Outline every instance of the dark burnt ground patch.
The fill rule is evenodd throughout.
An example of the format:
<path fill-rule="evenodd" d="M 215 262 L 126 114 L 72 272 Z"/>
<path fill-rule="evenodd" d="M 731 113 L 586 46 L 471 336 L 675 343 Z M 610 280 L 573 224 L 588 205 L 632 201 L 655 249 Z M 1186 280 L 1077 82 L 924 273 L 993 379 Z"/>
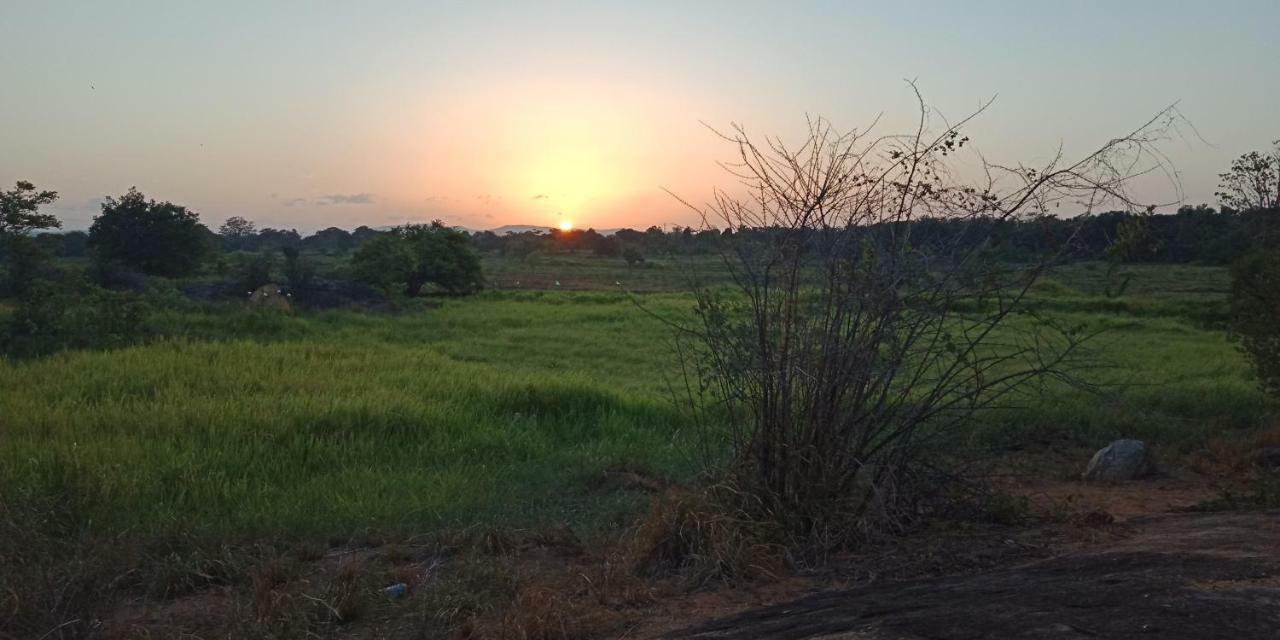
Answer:
<path fill-rule="evenodd" d="M 1280 546 L 1280 514 L 1220 514 L 1158 517 L 1139 522 L 1134 536 L 1120 543 L 968 576 L 913 580 L 818 593 L 779 605 L 755 609 L 687 629 L 673 637 L 705 639 L 770 638 L 863 638 L 956 640 L 1027 638 L 1161 638 L 1177 640 L 1211 638 L 1272 639 L 1280 625 L 1280 560 L 1275 552 Z"/>

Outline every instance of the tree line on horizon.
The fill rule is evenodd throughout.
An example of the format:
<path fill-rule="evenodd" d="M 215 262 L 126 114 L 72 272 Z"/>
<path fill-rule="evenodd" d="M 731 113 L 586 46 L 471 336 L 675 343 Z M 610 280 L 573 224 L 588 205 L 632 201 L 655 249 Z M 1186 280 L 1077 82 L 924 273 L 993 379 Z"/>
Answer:
<path fill-rule="evenodd" d="M 643 230 L 623 228 L 606 235 L 591 229 L 532 231 L 505 234 L 449 228 L 441 222 L 377 229 L 364 225 L 351 230 L 329 227 L 304 236 L 295 229 L 260 228 L 246 217 L 231 216 L 215 231 L 199 221 L 199 214 L 177 204 L 149 200 L 134 188 L 118 198 L 107 197 L 88 231 L 47 233 L 62 226 L 56 218 L 37 209 L 58 199 L 56 191 L 38 191 L 32 183 L 19 181 L 14 189 L 2 193 L 4 212 L 0 219 L 0 245 L 11 280 L 43 257 L 93 258 L 100 263 L 121 263 L 149 275 L 184 276 L 195 274 L 222 254 L 283 252 L 286 258 L 303 253 L 341 255 L 356 252 L 368 242 L 383 237 L 424 237 L 411 231 L 420 227 L 455 233 L 478 252 L 523 259 L 536 253 L 587 253 L 602 257 L 622 257 L 632 265 L 656 256 L 716 254 L 727 239 L 762 239 L 777 231 L 765 225 L 729 229 L 651 226 Z M 1228 265 L 1253 246 L 1280 208 L 1280 140 L 1270 153 L 1250 152 L 1238 157 L 1219 178 L 1219 208 L 1204 204 L 1182 207 L 1172 214 L 1120 211 L 1062 217 L 1046 214 L 1023 219 L 925 217 L 895 224 L 910 226 L 914 241 L 922 245 L 969 237 L 981 240 L 994 256 L 1010 260 L 1027 260 L 1065 249 L 1064 259 L 1116 258 L 1117 242 L 1125 235 L 1123 261 Z M 458 246 L 455 240 L 441 246 Z"/>
<path fill-rule="evenodd" d="M 720 254 L 732 243 L 767 242 L 782 230 L 766 223 L 722 229 L 693 227 L 620 229 L 606 235 L 591 229 L 532 231 L 503 234 L 488 231 L 468 232 L 437 222 L 382 229 L 361 226 L 351 231 L 332 226 L 304 236 L 294 229 L 258 228 L 254 222 L 235 215 L 214 230 L 202 223 L 198 213 L 178 204 L 149 199 L 136 189 L 105 199 L 89 230 L 49 234 L 62 226 L 55 216 L 39 211 L 59 196 L 23 180 L 0 194 L 0 295 L 21 296 L 38 280 L 52 280 L 53 258 L 89 259 L 89 280 L 108 289 L 137 288 L 137 276 L 185 278 L 200 274 L 239 277 L 238 286 L 252 287 L 274 277 L 276 261 L 283 257 L 283 273 L 294 286 L 305 285 L 315 273 L 307 256 L 348 256 L 350 276 L 385 290 L 400 284 L 407 295 L 418 295 L 429 282 L 449 293 L 468 293 L 484 283 L 477 254 L 524 259 L 536 254 L 582 254 L 623 259 L 632 266 L 655 257 Z M 1208 205 L 1185 206 L 1171 214 L 1124 210 L 1068 217 L 1045 214 L 1020 219 L 923 217 L 889 223 L 908 229 L 913 243 L 925 248 L 951 242 L 980 242 L 986 255 L 1009 261 L 1034 260 L 1055 251 L 1061 260 L 1106 259 L 1117 262 L 1232 264 L 1269 236 L 1280 213 L 1280 140 L 1270 154 L 1251 152 L 1238 157 L 1220 178 L 1218 209 Z M 824 232 L 800 229 L 814 248 Z"/>
<path fill-rule="evenodd" d="M 1126 262 L 1229 264 L 1250 247 L 1254 239 L 1270 224 L 1275 208 L 1238 210 L 1226 205 L 1220 208 L 1202 204 L 1183 206 L 1169 214 L 1117 211 L 1068 217 L 1046 215 L 1030 221 L 991 220 L 979 235 L 998 256 L 1013 260 L 1027 259 L 1067 245 L 1070 259 L 1104 258 L 1126 226 L 1140 225 L 1146 230 L 1141 244 L 1129 248 L 1124 258 Z M 621 257 L 636 263 L 648 257 L 716 254 L 725 239 L 769 234 L 769 229 L 723 230 L 676 226 L 668 230 L 653 225 L 642 231 L 624 227 L 606 235 L 591 229 L 529 231 L 501 234 L 490 231 L 460 231 L 478 252 L 522 259 L 536 253 L 580 253 L 603 257 Z M 183 247 L 185 254 L 205 258 L 221 253 L 280 251 L 291 248 L 308 253 L 336 256 L 352 253 L 369 241 L 404 228 L 430 225 L 404 225 L 380 230 L 363 225 L 351 230 L 329 227 L 304 236 L 295 229 L 257 228 L 253 222 L 241 217 L 231 217 L 216 232 L 200 224 L 190 233 L 205 245 Z M 91 257 L 90 230 L 35 234 L 32 239 L 47 254 L 64 258 Z M 960 227 L 984 222 L 926 218 L 912 222 L 912 233 L 923 244 L 957 236 Z M 178 268 L 178 276 L 194 273 L 194 266 Z"/>

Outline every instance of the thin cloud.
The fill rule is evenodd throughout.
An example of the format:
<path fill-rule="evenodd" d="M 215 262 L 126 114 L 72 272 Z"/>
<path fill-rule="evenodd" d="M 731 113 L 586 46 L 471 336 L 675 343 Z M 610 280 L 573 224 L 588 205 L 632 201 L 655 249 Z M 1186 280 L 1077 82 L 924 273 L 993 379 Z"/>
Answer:
<path fill-rule="evenodd" d="M 550 198 L 547 194 L 537 194 L 532 197 L 533 200 L 538 200 Z"/>
<path fill-rule="evenodd" d="M 353 204 L 356 205 L 373 204 L 375 201 L 375 194 L 365 192 L 364 193 L 344 194 L 333 194 L 321 196 L 317 199 L 317 204 L 324 205 Z"/>

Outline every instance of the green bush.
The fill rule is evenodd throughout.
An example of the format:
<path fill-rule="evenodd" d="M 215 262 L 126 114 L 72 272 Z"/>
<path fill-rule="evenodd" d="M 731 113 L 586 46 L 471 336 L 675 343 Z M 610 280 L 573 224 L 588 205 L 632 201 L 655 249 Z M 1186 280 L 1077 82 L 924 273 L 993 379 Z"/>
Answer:
<path fill-rule="evenodd" d="M 263 285 L 274 282 L 274 273 L 276 269 L 276 263 L 275 252 L 268 250 L 264 250 L 254 254 L 250 255 L 242 260 L 239 266 L 238 287 L 247 294 L 251 293 Z"/>
<path fill-rule="evenodd" d="M 0 350 L 8 357 L 35 357 L 66 349 L 101 349 L 125 346 L 138 342 L 148 334 L 146 323 L 150 308 L 143 299 L 135 294 L 109 291 L 89 284 L 65 285 L 37 279 L 20 300 L 8 322 L 0 341 Z"/>
<path fill-rule="evenodd" d="M 0 238 L 0 262 L 3 266 L 3 275 L 0 275 L 0 296 L 21 296 L 27 293 L 36 279 L 53 276 L 56 272 L 52 258 L 48 251 L 30 236 L 11 236 Z"/>
<path fill-rule="evenodd" d="M 426 285 L 433 285 L 450 294 L 468 294 L 479 290 L 483 284 L 481 263 L 466 234 L 435 221 L 430 225 L 407 225 L 394 228 L 385 234 L 365 242 L 353 256 L 351 263 L 353 274 L 365 283 L 388 290 L 401 285 L 407 296 L 418 296 Z"/>
<path fill-rule="evenodd" d="M 285 247 L 281 250 L 284 257 L 284 275 L 289 286 L 295 290 L 303 290 L 310 286 L 315 274 L 315 270 L 309 260 L 302 256 L 297 247 Z"/>
<path fill-rule="evenodd" d="M 1262 387 L 1271 393 L 1280 395 L 1280 248 L 1262 248 L 1247 255 L 1233 265 L 1231 295 L 1232 328 Z"/>

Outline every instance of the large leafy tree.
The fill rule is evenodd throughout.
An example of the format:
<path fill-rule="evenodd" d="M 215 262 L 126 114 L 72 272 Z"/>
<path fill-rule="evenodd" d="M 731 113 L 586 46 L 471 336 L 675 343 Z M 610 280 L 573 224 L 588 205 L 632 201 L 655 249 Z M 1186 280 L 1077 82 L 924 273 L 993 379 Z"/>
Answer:
<path fill-rule="evenodd" d="M 1230 169 L 1219 176 L 1221 181 L 1217 195 L 1224 206 L 1240 211 L 1247 211 L 1280 208 L 1280 140 L 1273 142 L 1274 148 L 1269 154 L 1253 151 L 1242 155 L 1232 162 Z"/>
<path fill-rule="evenodd" d="M 256 225 L 251 221 L 239 216 L 231 216 L 219 228 L 217 233 L 221 237 L 223 245 L 228 249 L 235 250 L 248 248 L 257 235 Z"/>
<path fill-rule="evenodd" d="M 98 259 L 110 263 L 119 263 L 151 275 L 181 276 L 193 273 L 210 250 L 211 231 L 199 223 L 199 214 L 174 203 L 149 200 L 135 188 L 131 188 L 127 193 L 119 198 L 107 198 L 102 205 L 102 213 L 95 218 L 89 232 L 89 245 L 95 252 Z"/>
<path fill-rule="evenodd" d="M 350 250 L 354 244 L 352 234 L 342 229 L 334 227 L 330 227 L 319 231 L 303 240 L 303 246 L 310 249 L 326 253 L 342 253 Z"/>
<path fill-rule="evenodd" d="M 358 246 L 368 240 L 383 235 L 383 232 L 371 228 L 365 225 L 362 225 L 351 232 L 351 237 L 354 245 Z"/>
<path fill-rule="evenodd" d="M 482 286 L 483 280 L 480 262 L 466 234 L 436 221 L 429 225 L 404 225 L 365 242 L 352 258 L 352 268 L 357 277 L 371 284 L 388 289 L 397 286 L 402 286 L 406 295 L 415 296 L 421 294 L 426 285 L 432 284 L 449 293 L 462 294 L 474 292 Z"/>
<path fill-rule="evenodd" d="M 1226 173 L 1220 174 L 1221 182 L 1218 195 L 1224 206 L 1243 212 L 1252 249 L 1233 263 L 1231 293 L 1232 329 L 1263 388 L 1280 395 L 1280 250 L 1276 247 L 1280 236 L 1280 161 L 1280 139 L 1269 154 L 1252 151 L 1234 160 Z"/>
<path fill-rule="evenodd" d="M 298 245 L 303 241 L 300 235 L 295 229 L 283 230 L 267 227 L 258 232 L 256 248 L 279 249 L 285 247 Z"/>
<path fill-rule="evenodd" d="M 231 216 L 219 227 L 218 234 L 227 237 L 236 237 L 234 238 L 253 236 L 256 232 L 256 225 L 251 221 L 239 216 Z"/>
<path fill-rule="evenodd" d="M 59 228 L 61 224 L 54 215 L 39 212 L 39 207 L 52 203 L 58 199 L 58 194 L 53 191 L 38 191 L 31 182 L 17 181 L 14 188 L 0 193 L 0 236 L 6 237 L 24 234 L 32 230 L 52 228 Z"/>
<path fill-rule="evenodd" d="M 33 280 L 42 275 L 49 263 L 49 253 L 43 244 L 28 235 L 32 230 L 58 228 L 61 224 L 54 215 L 39 212 L 40 207 L 56 201 L 59 195 L 53 191 L 39 191 L 31 182 L 18 181 L 13 189 L 0 192 L 0 262 L 4 265 L 3 274 L 0 278 L 0 293 L 21 295 L 27 293 Z"/>

